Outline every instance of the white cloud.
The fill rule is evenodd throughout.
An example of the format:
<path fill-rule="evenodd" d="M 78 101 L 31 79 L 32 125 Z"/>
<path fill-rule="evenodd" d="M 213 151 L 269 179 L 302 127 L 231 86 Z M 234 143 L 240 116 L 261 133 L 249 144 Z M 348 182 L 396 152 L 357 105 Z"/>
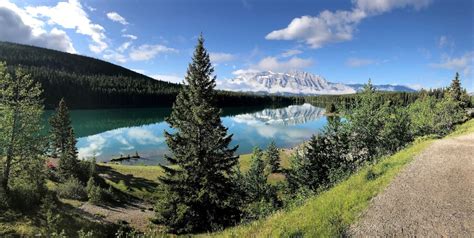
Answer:
<path fill-rule="evenodd" d="M 454 46 L 454 42 L 450 37 L 443 35 L 439 37 L 438 44 L 439 48 L 446 48 L 444 47 L 453 48 Z"/>
<path fill-rule="evenodd" d="M 135 140 L 138 144 L 142 145 L 153 144 L 158 144 L 164 142 L 165 140 L 163 136 L 158 136 L 152 133 L 151 131 L 144 128 L 134 127 L 133 127 L 129 129 L 127 134 L 129 139 Z"/>
<path fill-rule="evenodd" d="M 117 49 L 119 52 L 123 52 L 129 48 L 129 46 L 133 43 L 130 41 L 126 42 L 125 42 L 118 47 Z"/>
<path fill-rule="evenodd" d="M 180 84 L 184 83 L 184 76 L 181 77 L 176 75 L 163 75 L 157 74 L 155 75 L 151 75 L 151 77 L 157 80 L 165 81 L 173 83 Z"/>
<path fill-rule="evenodd" d="M 129 24 L 126 20 L 126 19 L 116 12 L 110 12 L 106 14 L 109 19 L 115 22 L 117 22 L 123 25 L 127 25 Z"/>
<path fill-rule="evenodd" d="M 172 53 L 177 52 L 177 50 L 172 48 L 166 47 L 167 46 L 156 44 L 158 45 L 152 45 L 144 44 L 146 45 L 142 45 L 137 48 L 133 48 L 130 53 L 130 59 L 134 61 L 141 61 L 148 60 L 153 58 L 157 55 L 161 53 Z"/>
<path fill-rule="evenodd" d="M 128 60 L 126 56 L 120 53 L 110 50 L 106 50 L 103 56 L 104 59 L 111 61 L 119 62 L 120 63 L 124 63 Z"/>
<path fill-rule="evenodd" d="M 410 7 L 420 9 L 430 4 L 431 0 L 352 0 L 354 6 L 352 10 L 348 11 L 340 10 L 334 12 L 326 10 L 321 12 L 316 16 L 304 16 L 293 19 L 286 28 L 273 31 L 266 35 L 265 39 L 272 40 L 295 40 L 304 42 L 313 48 L 320 48 L 327 44 L 332 43 L 352 40 L 354 32 L 357 30 L 357 25 L 365 18 L 387 12 L 397 8 Z"/>
<path fill-rule="evenodd" d="M 371 15 L 381 14 L 392 10 L 397 8 L 412 7 L 418 10 L 428 6 L 433 0 L 352 0 L 353 4 L 355 4 L 356 8 L 361 10 Z"/>
<path fill-rule="evenodd" d="M 297 57 L 293 57 L 288 60 L 279 60 L 278 58 L 274 57 L 267 57 L 263 59 L 255 66 L 255 69 L 263 71 L 267 71 L 284 72 L 291 70 L 300 69 L 308 67 L 312 65 L 314 60 L 310 59 L 306 59 Z"/>
<path fill-rule="evenodd" d="M 78 149 L 78 158 L 83 159 L 90 158 L 94 156 L 99 156 L 102 154 L 102 150 L 106 144 L 107 140 L 101 135 L 95 135 L 87 137 L 87 141 L 88 145 L 87 147 L 83 147 Z"/>
<path fill-rule="evenodd" d="M 470 51 L 472 52 L 468 52 L 463 55 L 459 57 L 443 56 L 441 61 L 442 62 L 438 63 L 431 64 L 432 67 L 446 69 L 453 70 L 462 71 L 464 75 L 470 75 L 471 71 L 474 66 L 474 51 Z"/>
<path fill-rule="evenodd" d="M 108 48 L 106 41 L 105 29 L 101 25 L 93 23 L 89 18 L 89 17 L 78 0 L 70 0 L 66 2 L 60 2 L 55 6 L 51 7 L 47 6 L 30 7 L 26 7 L 26 12 L 31 16 L 40 19 L 46 19 L 49 25 L 57 25 L 67 29 L 74 29 L 76 33 L 89 36 L 94 43 L 89 45 L 90 50 L 95 53 L 99 53 Z"/>
<path fill-rule="evenodd" d="M 130 34 L 123 34 L 122 37 L 129 38 L 129 39 L 134 40 L 138 39 L 138 37 L 134 35 Z"/>
<path fill-rule="evenodd" d="M 208 55 L 210 55 L 210 58 L 211 62 L 216 63 L 226 62 L 234 60 L 236 58 L 235 55 L 227 53 L 217 52 L 212 52 Z"/>
<path fill-rule="evenodd" d="M 346 61 L 346 65 L 352 67 L 360 67 L 370 65 L 376 63 L 376 61 L 371 59 L 357 58 L 350 58 Z"/>
<path fill-rule="evenodd" d="M 333 12 L 325 10 L 315 17 L 309 16 L 301 16 L 303 17 L 293 19 L 287 28 L 273 31 L 266 36 L 266 39 L 271 40 L 296 40 L 304 42 L 314 48 L 319 48 L 328 43 L 351 40 L 356 26 L 359 22 L 359 21 L 365 17 L 365 13 L 361 11 L 341 11 Z"/>
<path fill-rule="evenodd" d="M 134 35 L 128 34 L 124 34 L 121 36 L 127 38 L 130 40 L 121 44 L 116 50 L 122 53 L 126 50 L 131 46 L 133 41 L 137 39 L 138 39 L 138 37 Z"/>
<path fill-rule="evenodd" d="M 297 55 L 303 53 L 303 51 L 296 49 L 292 49 L 288 50 L 284 52 L 279 56 L 283 57 L 289 57 Z"/>
<path fill-rule="evenodd" d="M 416 90 L 420 90 L 424 88 L 423 85 L 419 84 L 409 84 L 408 87 L 409 87 Z"/>
<path fill-rule="evenodd" d="M 250 69 L 239 69 L 232 72 L 232 74 L 237 75 L 247 74 L 252 73 L 256 73 L 260 71 L 261 70 L 254 69 L 248 68 Z"/>
<path fill-rule="evenodd" d="M 70 53 L 76 53 L 71 40 L 65 32 L 55 27 L 48 32 L 43 29 L 44 23 L 28 15 L 24 10 L 19 8 L 15 5 L 7 1 L 0 2 L 0 40 L 32 45 L 69 52 Z"/>

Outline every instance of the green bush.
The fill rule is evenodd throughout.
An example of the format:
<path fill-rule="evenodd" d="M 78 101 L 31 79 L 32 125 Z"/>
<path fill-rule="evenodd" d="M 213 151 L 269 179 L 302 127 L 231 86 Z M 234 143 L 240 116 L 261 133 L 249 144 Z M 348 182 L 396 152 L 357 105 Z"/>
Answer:
<path fill-rule="evenodd" d="M 86 183 L 89 179 L 90 177 L 94 176 L 95 172 L 95 160 L 90 160 L 92 161 L 80 161 L 77 165 L 77 169 L 76 173 L 78 178 L 81 182 Z"/>
<path fill-rule="evenodd" d="M 273 203 L 265 200 L 266 199 L 262 199 L 262 200 L 250 203 L 246 205 L 243 209 L 243 222 L 251 221 L 263 218 L 269 215 L 275 211 L 276 209 Z"/>
<path fill-rule="evenodd" d="M 59 185 L 57 189 L 58 195 L 63 198 L 74 199 L 83 201 L 87 199 L 87 193 L 85 188 L 78 179 L 72 177 L 68 179 L 63 183 Z"/>
<path fill-rule="evenodd" d="M 87 185 L 86 189 L 88 198 L 90 203 L 96 204 L 100 204 L 105 202 L 109 202 L 116 201 L 117 199 L 114 192 L 113 191 L 111 186 L 108 186 L 108 189 L 105 189 L 95 183 L 95 181 L 93 177 L 91 177 L 88 182 Z"/>

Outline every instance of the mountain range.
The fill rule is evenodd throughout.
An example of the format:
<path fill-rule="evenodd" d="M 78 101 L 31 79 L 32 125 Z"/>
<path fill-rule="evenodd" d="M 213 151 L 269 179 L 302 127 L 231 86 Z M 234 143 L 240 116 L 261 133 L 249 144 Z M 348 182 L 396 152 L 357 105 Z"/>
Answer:
<path fill-rule="evenodd" d="M 349 94 L 358 92 L 363 89 L 363 84 L 349 84 L 333 83 L 328 81 L 322 76 L 300 71 L 292 71 L 284 73 L 280 73 L 269 71 L 263 71 L 261 72 L 247 72 L 238 74 L 234 79 L 222 81 L 218 85 L 219 88 L 225 90 L 270 94 L 291 95 L 322 95 L 329 94 L 333 95 L 344 94 Z M 374 85 L 377 90 L 384 91 L 393 91 L 414 92 L 415 90 L 409 87 L 400 85 Z"/>

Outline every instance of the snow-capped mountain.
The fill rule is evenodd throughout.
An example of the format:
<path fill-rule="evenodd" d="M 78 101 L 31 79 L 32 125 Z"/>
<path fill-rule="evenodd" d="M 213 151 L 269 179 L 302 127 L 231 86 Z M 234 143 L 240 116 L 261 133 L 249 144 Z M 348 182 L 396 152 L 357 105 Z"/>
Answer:
<path fill-rule="evenodd" d="M 245 91 L 276 94 L 344 94 L 355 93 L 355 90 L 343 84 L 331 83 L 321 76 L 305 72 L 294 71 L 286 73 L 278 73 L 270 71 L 264 71 L 262 72 L 249 72 L 240 74 L 235 78 L 222 83 L 217 86 L 221 89 L 236 91 Z"/>
<path fill-rule="evenodd" d="M 235 78 L 230 80 L 226 80 L 219 82 L 218 87 L 220 89 L 234 91 L 251 92 L 275 94 L 317 95 L 328 94 L 334 95 L 339 94 L 347 94 L 354 93 L 361 90 L 363 85 L 359 84 L 346 85 L 346 84 L 328 82 L 324 77 L 306 72 L 297 71 L 293 71 L 285 73 L 278 73 L 270 71 L 263 71 L 261 72 L 246 72 L 237 74 Z M 378 90 L 387 91 L 416 91 L 408 87 L 397 85 L 374 85 Z"/>

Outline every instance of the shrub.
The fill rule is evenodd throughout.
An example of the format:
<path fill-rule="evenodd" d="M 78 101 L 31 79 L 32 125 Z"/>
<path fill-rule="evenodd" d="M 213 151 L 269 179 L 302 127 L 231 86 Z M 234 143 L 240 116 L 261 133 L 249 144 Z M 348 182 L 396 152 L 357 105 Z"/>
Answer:
<path fill-rule="evenodd" d="M 440 135 L 445 135 L 454 129 L 454 125 L 462 121 L 464 114 L 463 109 L 459 105 L 459 103 L 449 98 L 445 98 L 436 104 L 436 108 L 435 121 L 436 122 L 435 127 L 436 132 Z"/>
<path fill-rule="evenodd" d="M 108 189 L 105 189 L 95 183 L 95 181 L 93 177 L 91 177 L 88 182 L 87 185 L 86 189 L 88 198 L 91 203 L 95 204 L 99 204 L 105 202 L 109 202 L 117 200 L 117 199 L 114 192 L 113 191 L 111 186 L 108 186 Z"/>
<path fill-rule="evenodd" d="M 68 179 L 64 182 L 65 183 L 60 184 L 57 189 L 58 195 L 63 198 L 74 199 L 83 201 L 87 199 L 87 193 L 85 188 L 78 179 L 72 177 Z"/>
<path fill-rule="evenodd" d="M 100 204 L 104 199 L 104 193 L 100 186 L 93 186 L 89 191 L 88 195 L 89 201 L 90 202 L 94 204 Z"/>
<path fill-rule="evenodd" d="M 276 209 L 273 203 L 265 200 L 266 199 L 262 199 L 262 200 L 250 203 L 245 206 L 243 210 L 243 222 L 251 221 L 263 218 L 269 215 L 276 210 Z"/>
<path fill-rule="evenodd" d="M 95 172 L 95 160 L 90 160 L 92 161 L 80 161 L 77 165 L 77 171 L 76 173 L 78 178 L 81 182 L 86 183 L 89 179 L 90 178 L 94 176 Z"/>
<path fill-rule="evenodd" d="M 91 238 L 95 237 L 94 233 L 95 232 L 91 231 L 86 232 L 82 229 L 77 232 L 78 238 Z"/>

